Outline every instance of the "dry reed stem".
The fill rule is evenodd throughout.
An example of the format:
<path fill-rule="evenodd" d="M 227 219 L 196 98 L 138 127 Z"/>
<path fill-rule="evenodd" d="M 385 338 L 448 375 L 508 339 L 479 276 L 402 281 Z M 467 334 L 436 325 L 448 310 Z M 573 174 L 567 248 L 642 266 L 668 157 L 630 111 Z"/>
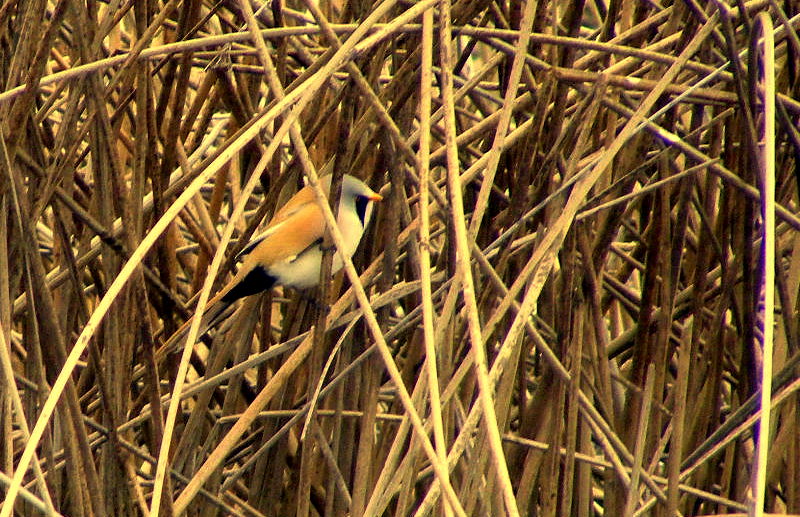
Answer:
<path fill-rule="evenodd" d="M 427 209 L 419 210 L 420 227 L 419 232 L 419 273 L 421 281 L 421 291 L 424 341 L 425 345 L 425 364 L 428 377 L 427 381 L 430 397 L 430 405 L 435 447 L 440 462 L 446 463 L 447 449 L 442 418 L 442 407 L 440 393 L 434 323 L 434 310 L 432 297 L 430 252 L 431 252 L 430 217 Z M 428 10 L 423 14 L 422 47 L 420 81 L 419 130 L 419 207 L 427 207 L 429 203 L 431 116 L 431 97 L 433 46 L 433 10 Z M 445 501 L 444 514 L 448 517 L 452 516 L 453 512 L 450 504 Z M 449 478 L 449 468 L 444 473 Z"/>
<path fill-rule="evenodd" d="M 773 370 L 775 291 L 775 103 L 775 61 L 772 17 L 762 11 L 755 20 L 754 38 L 753 46 L 756 50 L 753 57 L 760 57 L 764 84 L 763 89 L 763 131 L 760 136 L 763 143 L 763 170 L 758 172 L 762 177 L 763 259 L 764 263 L 763 311 L 763 364 L 761 370 L 761 395 L 760 400 L 761 414 L 758 428 L 759 436 L 756 448 L 757 456 L 754 476 L 754 516 L 761 517 L 764 513 L 769 446 L 771 434 L 771 403 Z M 757 37 L 763 34 L 763 57 L 758 54 L 762 44 Z"/>
<path fill-rule="evenodd" d="M 451 41 L 451 16 L 449 3 L 443 0 L 440 4 L 440 15 L 441 21 L 440 38 L 442 73 L 441 87 L 445 111 L 445 144 L 447 155 L 447 176 L 455 235 L 457 259 L 456 265 L 460 282 L 463 286 L 463 293 L 476 376 L 478 381 L 478 393 L 492 457 L 493 468 L 501 487 L 507 514 L 514 516 L 519 515 L 500 438 L 493 397 L 494 386 L 489 381 L 486 355 L 478 313 L 470 256 L 456 145 L 455 105 L 453 98 L 453 87 L 450 69 L 453 63 Z M 497 154 L 497 147 L 502 146 L 505 134 L 504 122 L 508 122 L 510 110 L 505 109 L 502 113 L 486 172 L 488 185 L 492 184 L 493 168 L 492 155 Z M 511 71 L 515 86 L 511 88 L 510 96 L 513 100 L 520 71 L 520 60 L 516 59 Z M 532 23 L 532 2 L 528 2 L 525 19 Z M 521 34 L 519 44 L 523 49 L 528 38 Z M 475 220 L 479 222 L 482 208 L 479 204 Z M 479 195 L 479 200 L 488 190 L 485 184 Z"/>

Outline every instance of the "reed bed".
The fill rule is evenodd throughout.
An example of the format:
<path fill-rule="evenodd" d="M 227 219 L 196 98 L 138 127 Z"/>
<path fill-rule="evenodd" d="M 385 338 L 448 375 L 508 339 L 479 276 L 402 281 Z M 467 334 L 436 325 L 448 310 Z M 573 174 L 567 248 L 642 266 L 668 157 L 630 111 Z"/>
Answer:
<path fill-rule="evenodd" d="M 774 0 L 643 2 L 474 1 L 270 2 L 8 0 L 0 5 L 0 339 L 3 502 L 0 515 L 118 516 L 141 515 L 333 516 L 350 515 L 592 516 L 800 514 L 800 318 L 800 214 L 798 210 L 800 4 Z M 208 334 L 171 346 L 168 338 L 236 272 L 235 255 L 302 183 L 328 173 L 359 176 L 385 196 L 350 266 L 314 290 L 277 289 L 246 299 Z"/>

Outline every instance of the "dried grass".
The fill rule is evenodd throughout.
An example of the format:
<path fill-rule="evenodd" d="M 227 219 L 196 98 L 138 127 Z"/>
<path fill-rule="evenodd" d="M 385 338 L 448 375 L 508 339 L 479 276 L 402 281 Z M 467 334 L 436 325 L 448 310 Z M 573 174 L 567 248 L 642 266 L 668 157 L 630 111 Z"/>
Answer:
<path fill-rule="evenodd" d="M 800 514 L 799 368 L 800 212 L 798 205 L 800 11 L 794 2 L 572 2 L 293 3 L 79 3 L 34 0 L 0 5 L 0 121 L 0 381 L 4 502 L 0 515 L 331 515 L 711 515 Z M 330 171 L 357 175 L 386 196 L 352 264 L 315 292 L 275 291 L 249 299 L 206 337 L 193 328 L 183 349 L 168 340 L 236 269 L 233 258 L 256 228 L 302 184 Z"/>

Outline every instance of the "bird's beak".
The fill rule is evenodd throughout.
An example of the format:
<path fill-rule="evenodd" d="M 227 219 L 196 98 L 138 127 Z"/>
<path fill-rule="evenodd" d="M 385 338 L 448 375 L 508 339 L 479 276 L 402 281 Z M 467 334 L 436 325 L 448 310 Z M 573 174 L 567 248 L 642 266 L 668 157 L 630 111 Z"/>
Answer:
<path fill-rule="evenodd" d="M 366 198 L 370 199 L 368 200 L 375 201 L 382 201 L 384 197 L 377 193 L 374 193 Z"/>

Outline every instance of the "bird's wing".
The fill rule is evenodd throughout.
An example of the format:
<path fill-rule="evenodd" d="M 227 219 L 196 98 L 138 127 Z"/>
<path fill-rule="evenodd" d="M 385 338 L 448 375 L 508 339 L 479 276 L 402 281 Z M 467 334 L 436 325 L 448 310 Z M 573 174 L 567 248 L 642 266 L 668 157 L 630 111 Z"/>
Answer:
<path fill-rule="evenodd" d="M 246 258 L 242 269 L 247 269 L 252 266 L 259 265 L 263 267 L 268 271 L 273 264 L 284 261 L 291 260 L 302 253 L 324 236 L 325 226 L 324 218 L 315 202 L 311 201 L 297 208 L 289 217 L 285 218 L 277 224 L 270 227 L 257 244 L 253 246 Z"/>
<path fill-rule="evenodd" d="M 295 215 L 305 211 L 310 207 L 316 207 L 316 201 L 313 192 L 310 187 L 306 186 L 295 194 L 288 202 L 279 209 L 270 221 L 266 230 L 255 237 L 237 254 L 236 260 L 241 260 L 255 249 L 260 243 L 283 227 L 285 222 Z"/>
<path fill-rule="evenodd" d="M 266 230 L 255 237 L 237 254 L 235 258 L 237 261 L 241 260 L 256 248 L 263 240 L 276 231 L 276 229 L 280 227 L 280 224 L 270 226 L 267 230 Z"/>
<path fill-rule="evenodd" d="M 306 186 L 301 189 L 284 204 L 275 214 L 269 222 L 268 229 L 284 221 L 299 211 L 305 208 L 308 204 L 317 205 L 313 191 L 310 186 Z"/>

